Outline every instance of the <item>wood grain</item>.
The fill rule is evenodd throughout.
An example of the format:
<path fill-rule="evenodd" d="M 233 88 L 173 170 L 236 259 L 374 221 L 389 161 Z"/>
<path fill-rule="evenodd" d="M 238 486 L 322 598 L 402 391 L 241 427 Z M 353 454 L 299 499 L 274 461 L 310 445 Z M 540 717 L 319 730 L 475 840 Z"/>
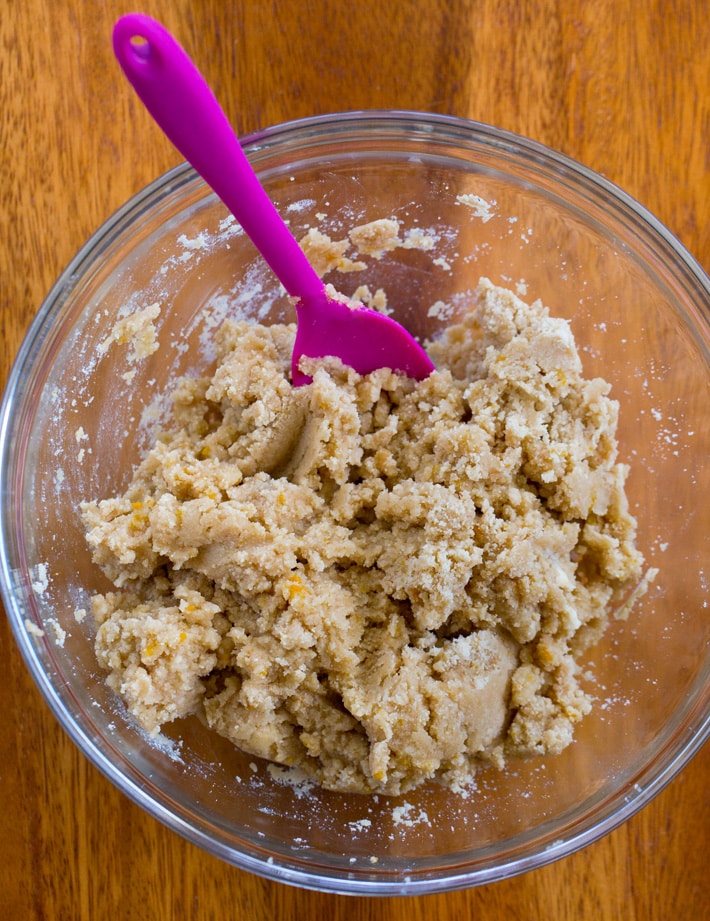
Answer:
<path fill-rule="evenodd" d="M 144 0 L 143 8 L 173 29 L 204 69 L 238 131 L 248 132 L 282 120 L 338 110 L 400 107 L 456 114 L 503 126 L 558 148 L 604 174 L 642 202 L 676 234 L 707 270 L 710 265 L 710 24 L 706 0 L 466 0 L 327 0 Z M 382 900 L 350 899 L 295 890 L 235 870 L 182 841 L 125 799 L 77 753 L 46 707 L 26 670 L 3 617 L 0 623 L 0 914 L 26 921 L 128 919 L 392 919 L 457 921 L 470 918 L 659 921 L 705 917 L 710 889 L 705 857 L 710 841 L 710 751 L 706 747 L 671 785 L 637 816 L 599 842 L 559 863 L 508 881 L 444 896 Z M 120 80 L 110 52 L 110 25 L 128 7 L 113 0 L 3 0 L 0 21 L 0 293 L 2 382 L 32 317 L 52 283 L 85 239 L 129 196 L 180 160 Z"/>

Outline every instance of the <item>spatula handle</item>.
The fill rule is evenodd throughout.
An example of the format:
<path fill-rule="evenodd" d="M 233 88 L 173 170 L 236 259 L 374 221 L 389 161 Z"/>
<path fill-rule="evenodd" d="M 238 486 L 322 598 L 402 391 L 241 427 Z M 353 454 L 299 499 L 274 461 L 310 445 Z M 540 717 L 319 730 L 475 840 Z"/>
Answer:
<path fill-rule="evenodd" d="M 126 76 L 149 112 L 168 138 L 215 192 L 238 221 L 290 295 L 306 300 L 322 293 L 323 285 L 260 183 L 219 103 L 195 65 L 174 37 L 161 24 L 144 14 L 132 13 L 124 16 L 116 22 L 113 33 L 114 53 Z"/>

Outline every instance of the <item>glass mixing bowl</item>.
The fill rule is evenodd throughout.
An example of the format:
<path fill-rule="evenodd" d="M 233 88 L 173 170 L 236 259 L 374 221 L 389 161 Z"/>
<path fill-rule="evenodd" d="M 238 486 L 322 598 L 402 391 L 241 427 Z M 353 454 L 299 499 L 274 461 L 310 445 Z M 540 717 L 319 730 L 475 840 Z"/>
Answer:
<path fill-rule="evenodd" d="M 710 713 L 708 586 L 710 406 L 710 287 L 707 276 L 673 236 L 639 205 L 593 172 L 538 144 L 481 124 L 431 114 L 373 112 L 330 115 L 281 125 L 243 139 L 248 156 L 297 236 L 313 225 L 339 239 L 351 226 L 380 217 L 398 217 L 404 231 L 422 229 L 438 241 L 433 252 L 397 249 L 373 264 L 352 283 L 386 288 L 398 319 L 423 338 L 437 333 L 443 312 L 428 310 L 437 301 L 460 311 L 481 275 L 518 290 L 571 321 L 588 376 L 604 376 L 621 405 L 619 437 L 622 458 L 632 466 L 627 490 L 639 524 L 639 546 L 660 575 L 626 622 L 616 621 L 588 657 L 595 710 L 579 725 L 575 742 L 560 755 L 481 772 L 476 790 L 466 795 L 429 786 L 397 799 L 334 794 L 294 782 L 210 733 L 197 718 L 174 723 L 154 740 L 138 729 L 97 668 L 88 598 L 108 586 L 89 556 L 78 511 L 80 500 L 108 496 L 125 484 L 167 406 L 164 394 L 181 374 L 202 372 L 211 362 L 213 329 L 226 315 L 268 322 L 293 317 L 290 304 L 250 244 L 216 198 L 186 164 L 170 172 L 132 199 L 88 241 L 53 288 L 26 336 L 7 386 L 2 411 L 1 453 L 2 593 L 17 642 L 46 701 L 82 752 L 130 798 L 182 836 L 238 867 L 284 882 L 343 893 L 392 894 L 437 892 L 497 880 L 560 859 L 616 827 L 649 801 L 688 761 L 707 737 Z M 158 302 L 164 306 L 155 324 L 160 350 L 131 365 L 129 345 L 102 348 L 118 318 Z M 350 275 L 333 279 L 346 292 Z"/>

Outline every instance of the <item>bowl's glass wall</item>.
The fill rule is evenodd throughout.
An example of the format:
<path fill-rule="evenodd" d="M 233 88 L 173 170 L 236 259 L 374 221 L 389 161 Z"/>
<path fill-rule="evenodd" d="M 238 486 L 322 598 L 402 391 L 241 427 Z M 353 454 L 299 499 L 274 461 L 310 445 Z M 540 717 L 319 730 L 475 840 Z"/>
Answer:
<path fill-rule="evenodd" d="M 3 435 L 3 520 L 5 596 L 22 651 L 54 710 L 87 754 L 128 794 L 178 831 L 230 861 L 277 878 L 344 891 L 422 891 L 486 881 L 560 857 L 611 828 L 656 793 L 699 745 L 708 720 L 708 599 L 710 341 L 707 280 L 673 241 L 633 206 L 566 161 L 512 136 L 444 119 L 372 116 L 320 119 L 272 130 L 250 140 L 248 149 L 263 181 L 297 236 L 313 225 L 339 239 L 351 226 L 380 217 L 398 217 L 404 230 L 421 228 L 438 240 L 434 252 L 397 249 L 360 274 L 331 279 L 348 294 L 359 284 L 385 288 L 397 317 L 422 337 L 435 335 L 443 320 L 428 313 L 438 300 L 461 312 L 481 275 L 525 293 L 571 321 L 588 376 L 605 376 L 621 405 L 620 454 L 632 466 L 627 490 L 639 522 L 639 544 L 660 576 L 626 622 L 616 622 L 589 658 L 596 707 L 562 756 L 480 773 L 479 789 L 465 797 L 432 787 L 396 800 L 337 795 L 291 784 L 209 732 L 195 719 L 176 724 L 155 741 L 138 731 L 110 690 L 93 657 L 91 616 L 81 619 L 91 592 L 107 588 L 85 548 L 78 502 L 111 494 L 125 484 L 168 404 L 164 395 L 180 374 L 203 372 L 210 364 L 213 327 L 225 316 L 291 320 L 292 308 L 235 223 L 187 167 L 176 170 L 126 207 L 83 251 L 52 294 L 28 336 L 7 392 Z M 131 366 L 128 344 L 100 350 L 118 317 L 159 301 L 158 352 Z M 484 198 L 491 214 L 461 202 L 462 194 Z M 27 630 L 26 620 L 44 629 L 44 637 Z"/>

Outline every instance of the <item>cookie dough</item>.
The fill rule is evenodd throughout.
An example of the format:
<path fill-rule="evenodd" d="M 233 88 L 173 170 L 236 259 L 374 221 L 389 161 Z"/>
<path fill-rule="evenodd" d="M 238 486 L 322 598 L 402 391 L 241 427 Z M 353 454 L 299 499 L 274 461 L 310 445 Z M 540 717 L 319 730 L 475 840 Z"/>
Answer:
<path fill-rule="evenodd" d="M 245 752 L 302 770 L 329 790 L 398 795 L 428 780 L 465 786 L 482 762 L 502 766 L 512 757 L 560 752 L 572 741 L 574 725 L 590 710 L 590 699 L 580 685 L 578 658 L 603 633 L 610 615 L 641 578 L 643 564 L 625 494 L 626 466 L 617 461 L 617 405 L 603 379 L 585 379 L 569 324 L 483 279 L 469 313 L 429 347 L 438 370 L 420 383 L 382 369 L 363 377 L 332 359 L 307 362 L 312 385 L 292 388 L 289 367 L 295 328 L 226 322 L 219 332 L 217 369 L 209 376 L 180 382 L 169 427 L 146 455 L 124 495 L 83 504 L 82 513 L 95 560 L 116 588 L 93 598 L 97 654 L 111 684 L 143 728 L 154 733 L 170 720 L 195 714 Z"/>

